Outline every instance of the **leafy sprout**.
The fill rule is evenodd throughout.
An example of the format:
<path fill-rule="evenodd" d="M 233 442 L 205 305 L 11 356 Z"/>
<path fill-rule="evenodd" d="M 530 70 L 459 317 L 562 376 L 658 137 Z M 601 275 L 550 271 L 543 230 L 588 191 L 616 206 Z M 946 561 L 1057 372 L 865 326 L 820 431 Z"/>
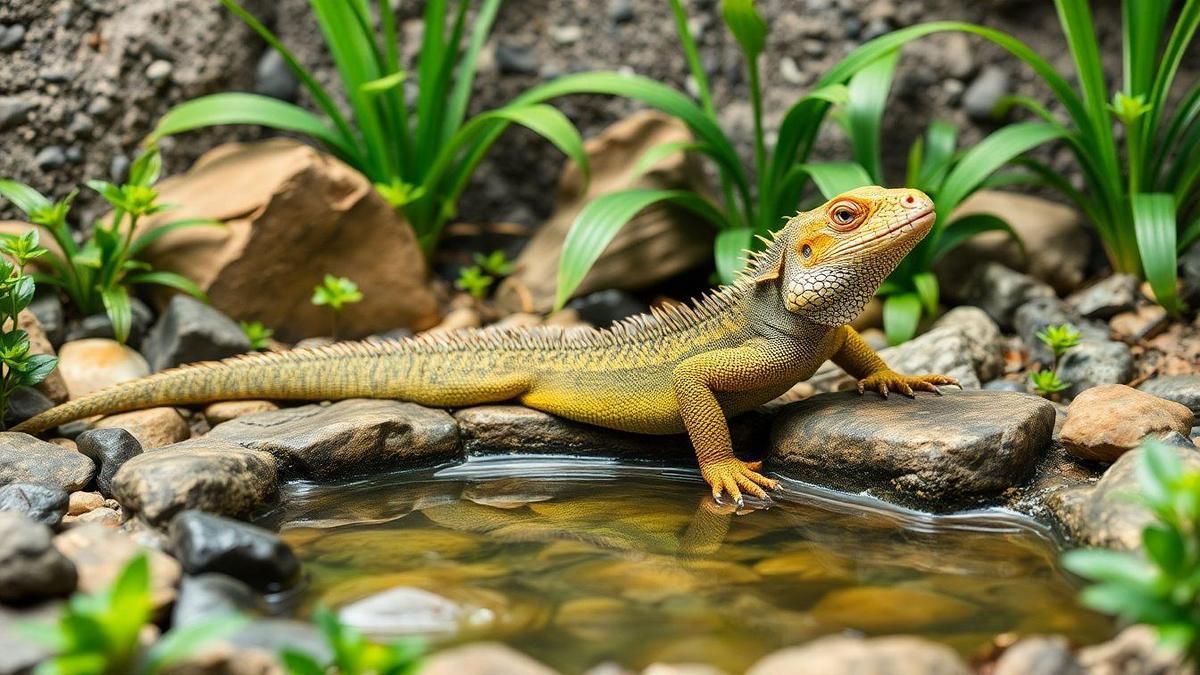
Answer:
<path fill-rule="evenodd" d="M 250 343 L 251 349 L 255 351 L 260 351 L 269 347 L 272 338 L 274 334 L 274 330 L 267 327 L 260 321 L 253 321 L 251 322 L 241 321 L 240 326 L 244 335 L 245 335 Z"/>
<path fill-rule="evenodd" d="M 473 256 L 474 261 L 481 270 L 488 275 L 497 278 L 506 277 L 512 274 L 515 268 L 515 264 L 507 258 L 506 254 L 500 250 L 496 250 L 486 255 L 477 252 Z"/>
<path fill-rule="evenodd" d="M 314 287 L 314 292 L 311 300 L 312 304 L 319 306 L 328 306 L 335 312 L 340 312 L 345 305 L 357 303 L 364 298 L 356 283 L 345 277 L 336 277 L 330 274 L 326 274 L 322 283 Z"/>
<path fill-rule="evenodd" d="M 1068 324 L 1048 325 L 1041 331 L 1037 333 L 1037 338 L 1051 351 L 1053 358 L 1050 369 L 1030 371 L 1029 378 L 1031 383 L 1038 394 L 1047 397 L 1061 392 L 1071 387 L 1071 383 L 1062 381 L 1058 372 L 1060 361 L 1067 351 L 1080 343 L 1081 334 L 1075 327 Z"/>
<path fill-rule="evenodd" d="M 465 291 L 473 297 L 480 300 L 486 298 L 489 290 L 495 280 L 492 276 L 484 273 L 480 266 L 472 266 L 461 270 L 458 278 L 455 282 L 456 288 Z"/>
<path fill-rule="evenodd" d="M 1063 382 L 1055 369 L 1048 369 L 1046 370 L 1039 370 L 1030 372 L 1029 377 L 1032 384 L 1035 390 L 1039 395 L 1048 396 L 1061 392 L 1069 388 L 1070 384 Z"/>
<path fill-rule="evenodd" d="M 415 641 L 401 641 L 390 644 L 379 644 L 369 641 L 358 631 L 342 624 L 334 612 L 323 606 L 316 609 L 314 619 L 333 655 L 333 663 L 339 675 L 409 675 L 417 671 L 424 648 L 422 643 Z M 324 675 L 330 671 L 310 655 L 295 649 L 285 649 L 281 656 L 289 675 Z"/>
<path fill-rule="evenodd" d="M 19 315 L 33 299 L 35 284 L 33 278 L 25 274 L 24 269 L 28 262 L 45 254 L 46 250 L 38 246 L 38 232 L 35 228 L 20 236 L 5 239 L 0 245 L 0 249 L 7 258 L 0 258 L 0 362 L 3 366 L 0 370 L 0 428 L 4 428 L 4 421 L 13 392 L 19 388 L 33 386 L 43 381 L 57 365 L 58 358 L 48 355 L 30 353 L 31 345 L 28 334 L 19 328 Z"/>
<path fill-rule="evenodd" d="M 1142 531 L 1143 554 L 1097 549 L 1070 551 L 1062 559 L 1068 569 L 1095 582 L 1081 595 L 1084 603 L 1100 611 L 1118 615 L 1128 621 L 1146 623 L 1156 627 L 1161 642 L 1180 651 L 1193 666 L 1200 664 L 1200 472 L 1185 469 L 1176 451 L 1160 441 L 1150 440 L 1143 443 L 1137 471 L 1141 488 L 1140 500 L 1152 513 L 1153 519 Z"/>
<path fill-rule="evenodd" d="M 204 292 L 191 280 L 175 273 L 155 270 L 138 258 L 150 244 L 172 231 L 187 227 L 223 225 L 211 219 L 181 219 L 138 233 L 142 218 L 166 210 L 153 187 L 161 172 L 161 159 L 157 148 L 151 147 L 143 152 L 132 164 L 128 181 L 120 186 L 102 181 L 89 181 L 88 186 L 97 192 L 114 209 L 107 223 L 102 220 L 94 224 L 90 237 L 81 244 L 76 243 L 67 221 L 72 203 L 78 193 L 74 191 L 61 200 L 52 201 L 29 186 L 9 180 L 0 180 L 0 197 L 6 198 L 26 214 L 32 224 L 42 227 L 50 234 L 57 246 L 46 254 L 38 254 L 46 272 L 31 275 L 37 283 L 57 287 L 83 315 L 107 312 L 117 341 L 125 341 L 129 334 L 132 318 L 129 286 L 146 285 L 166 286 L 204 300 Z"/>
<path fill-rule="evenodd" d="M 333 97 L 278 38 L 236 0 L 220 1 L 278 52 L 314 100 L 321 114 L 269 97 L 246 93 L 223 93 L 200 97 L 172 108 L 159 122 L 151 139 L 216 125 L 251 124 L 307 135 L 367 176 L 381 194 L 410 221 L 426 254 L 433 251 L 445 222 L 454 216 L 459 198 L 481 160 L 502 132 L 514 122 L 543 136 L 587 171 L 587 160 L 580 134 L 562 113 L 541 101 L 521 101 L 466 117 L 479 59 L 500 5 L 500 0 L 469 1 L 430 0 L 426 2 L 419 54 L 411 72 L 402 64 L 396 16 L 391 1 L 343 0 L 313 0 L 310 4 L 338 73 L 350 113 L 345 115 Z M 407 97 L 406 83 L 415 84 L 415 101 Z M 466 19 L 472 7 L 477 6 L 472 25 Z"/>

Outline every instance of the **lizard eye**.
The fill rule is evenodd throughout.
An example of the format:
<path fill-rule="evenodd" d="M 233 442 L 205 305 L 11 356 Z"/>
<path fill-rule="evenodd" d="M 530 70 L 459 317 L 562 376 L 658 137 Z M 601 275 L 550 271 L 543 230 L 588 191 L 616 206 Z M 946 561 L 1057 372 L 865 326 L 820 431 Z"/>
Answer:
<path fill-rule="evenodd" d="M 849 231 L 855 228 L 859 223 L 860 209 L 857 204 L 843 201 L 836 204 L 829 210 L 829 217 L 834 227 L 839 230 L 844 231 Z"/>
<path fill-rule="evenodd" d="M 813 251 L 811 246 L 807 244 L 804 244 L 801 249 L 801 255 L 806 259 L 811 257 Z"/>

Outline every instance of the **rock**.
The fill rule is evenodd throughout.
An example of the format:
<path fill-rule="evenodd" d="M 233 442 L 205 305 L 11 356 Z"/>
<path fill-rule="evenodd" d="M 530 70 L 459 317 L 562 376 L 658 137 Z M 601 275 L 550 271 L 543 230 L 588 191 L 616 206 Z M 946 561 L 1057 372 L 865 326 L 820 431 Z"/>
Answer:
<path fill-rule="evenodd" d="M 321 663 L 329 663 L 333 657 L 326 640 L 319 630 L 312 623 L 283 619 L 260 619 L 242 627 L 229 640 L 234 646 L 276 655 L 285 649 L 299 651 L 308 654 Z"/>
<path fill-rule="evenodd" d="M 91 523 L 96 523 L 111 529 L 116 529 L 120 527 L 123 521 L 121 513 L 118 510 L 104 506 L 85 513 L 78 516 L 65 516 L 63 520 L 64 527 L 75 527 L 82 524 Z"/>
<path fill-rule="evenodd" d="M 747 675 L 775 675 L 783 673 L 809 673 L 825 675 L 967 675 L 971 672 L 954 651 L 945 646 L 914 637 L 901 636 L 865 639 L 839 636 L 830 636 L 817 639 L 803 646 L 786 648 L 762 658 L 747 671 Z"/>
<path fill-rule="evenodd" d="M 1047 502 L 1050 512 L 1068 535 L 1080 546 L 1104 547 L 1131 551 L 1140 550 L 1142 529 L 1155 520 L 1154 515 L 1136 498 L 1142 491 L 1137 474 L 1143 451 L 1139 448 L 1121 455 L 1094 485 L 1065 490 L 1049 496 Z M 1188 447 L 1172 444 L 1172 448 L 1187 470 L 1200 470 L 1200 453 L 1194 446 Z"/>
<path fill-rule="evenodd" d="M 35 107 L 33 103 L 22 98 L 11 96 L 0 96 L 0 130 L 4 130 L 18 125 L 24 122 L 27 116 L 27 113 Z"/>
<path fill-rule="evenodd" d="M 1109 323 L 1114 335 L 1118 338 L 1132 344 L 1155 337 L 1165 329 L 1169 323 L 1169 318 L 1165 309 L 1157 305 L 1144 305 L 1134 311 L 1124 312 L 1113 317 Z"/>
<path fill-rule="evenodd" d="M 9 26 L 0 26 L 0 52 L 8 52 L 16 50 L 20 46 L 23 41 L 26 31 L 25 27 L 19 24 Z"/>
<path fill-rule="evenodd" d="M 1023 638 L 1013 646 L 1006 649 L 996 663 L 991 675 L 1085 675 L 1083 671 L 1076 660 L 1066 639 L 1060 636 L 1047 637 L 1032 636 Z"/>
<path fill-rule="evenodd" d="M 627 23 L 633 21 L 635 17 L 635 10 L 632 0 L 609 0 L 608 5 L 608 16 L 612 23 L 617 25 Z"/>
<path fill-rule="evenodd" d="M 609 289 L 592 293 L 575 299 L 568 303 L 568 308 L 573 309 L 578 313 L 579 318 L 598 328 L 607 328 L 614 323 L 630 316 L 647 312 L 651 309 L 622 290 Z"/>
<path fill-rule="evenodd" d="M 52 531 L 45 524 L 37 522 L 22 514 L 10 511 L 0 511 L 0 602 L 16 604 L 68 595 L 76 588 L 77 577 L 74 565 L 52 545 Z"/>
<path fill-rule="evenodd" d="M 107 428 L 85 431 L 75 438 L 79 452 L 91 459 L 99 468 L 96 478 L 97 487 L 104 496 L 111 497 L 113 493 L 113 478 L 122 465 L 134 457 L 143 453 L 143 445 L 129 432 L 120 428 Z"/>
<path fill-rule="evenodd" d="M 159 83 L 167 82 L 170 78 L 174 69 L 173 65 L 168 61 L 160 59 L 154 61 L 146 68 L 145 73 L 146 78 L 152 82 Z"/>
<path fill-rule="evenodd" d="M 983 311 L 976 307 L 964 306 L 953 308 L 933 323 L 932 330 L 947 329 L 956 330 L 966 338 L 968 345 L 967 353 L 976 376 L 981 380 L 989 380 L 1002 374 L 1004 367 L 1002 335 L 998 325 Z M 914 361 L 913 355 L 907 354 L 901 357 L 900 345 L 894 353 L 898 361 L 903 361 L 912 366 L 919 366 Z M 939 372 L 931 369 L 931 371 L 905 371 L 908 372 Z M 936 345 L 928 345 L 933 350 Z"/>
<path fill-rule="evenodd" d="M 1071 402 L 1067 412 L 1067 420 L 1062 429 L 1061 439 L 1066 450 L 1071 454 L 1082 459 L 1110 462 L 1138 446 L 1146 436 L 1165 434 L 1174 431 L 1187 436 L 1194 422 L 1194 415 L 1188 407 L 1121 384 L 1099 386 L 1085 390 Z"/>
<path fill-rule="evenodd" d="M 39 440 L 27 434 L 11 432 L 0 432 L 0 486 L 15 483 L 34 483 L 53 487 L 69 492 L 81 489 L 90 481 L 95 471 L 95 466 L 90 459 L 76 451 Z"/>
<path fill-rule="evenodd" d="M 1009 75 L 1006 69 L 996 66 L 987 66 L 981 72 L 971 83 L 964 93 L 962 101 L 963 106 L 972 120 L 984 122 L 996 120 L 999 116 L 997 109 L 1001 99 L 1009 93 L 1010 88 Z"/>
<path fill-rule="evenodd" d="M 50 343 L 55 349 L 63 343 L 65 327 L 62 304 L 56 295 L 48 293 L 35 295 L 27 310 L 35 316 L 42 331 Z"/>
<path fill-rule="evenodd" d="M 79 577 L 78 590 L 83 593 L 92 594 L 108 589 L 129 561 L 139 554 L 146 555 L 149 564 L 151 601 L 154 608 L 159 609 L 167 607 L 174 601 L 181 574 L 179 563 L 169 556 L 159 551 L 141 546 L 126 534 L 95 523 L 91 523 L 72 528 L 54 539 L 54 546 L 75 565 Z"/>
<path fill-rule="evenodd" d="M 204 410 L 204 416 L 210 426 L 214 427 L 222 423 L 248 415 L 259 413 L 276 411 L 280 409 L 279 405 L 271 401 L 259 400 L 246 400 L 244 401 L 227 401 L 210 404 Z"/>
<path fill-rule="evenodd" d="M 890 367 L 899 372 L 912 374 L 929 373 L 945 374 L 957 378 L 964 389 L 980 389 L 982 380 L 997 376 L 1002 366 L 1002 350 L 999 330 L 991 320 L 980 321 L 982 312 L 975 308 L 957 308 L 946 315 L 952 319 L 948 322 L 939 322 L 929 331 L 905 343 L 878 352 Z"/>
<path fill-rule="evenodd" d="M 244 416 L 215 427 L 207 437 L 235 443 L 243 447 L 268 452 L 278 460 L 283 475 L 325 479 L 355 474 L 374 473 L 393 468 L 458 457 L 458 430 L 453 418 L 444 411 L 396 401 L 357 399 L 338 402 L 328 406 L 310 405 Z"/>
<path fill-rule="evenodd" d="M 481 642 L 464 646 L 455 647 L 438 652 L 426 658 L 420 671 L 421 675 L 555 675 L 555 671 L 503 644 Z"/>
<path fill-rule="evenodd" d="M 4 417 L 4 423 L 6 427 L 10 427 L 33 417 L 54 407 L 55 403 L 38 390 L 30 387 L 22 387 L 11 391 Z"/>
<path fill-rule="evenodd" d="M 1136 373 L 1133 357 L 1128 345 L 1113 341 L 1094 341 L 1088 340 L 1071 349 L 1062 357 L 1059 367 L 1060 378 L 1071 385 L 1065 393 L 1072 398 L 1090 388 L 1106 384 L 1123 384 L 1130 381 Z"/>
<path fill-rule="evenodd" d="M 585 144 L 592 174 L 585 191 L 579 168 L 570 164 L 562 176 L 554 212 L 517 257 L 515 273 L 498 286 L 495 302 L 509 311 L 546 312 L 553 308 L 561 248 L 572 222 L 587 203 L 600 195 L 629 188 L 705 190 L 703 167 L 695 156 L 678 153 L 662 160 L 642 178 L 633 176 L 634 165 L 647 150 L 660 144 L 694 140 L 686 127 L 676 119 L 656 111 L 642 111 L 618 122 Z M 698 228 L 694 218 L 685 212 L 665 207 L 656 207 L 643 212 L 623 227 L 574 293 L 578 296 L 609 288 L 633 290 L 649 286 L 711 260 L 712 246 L 708 228 Z"/>
<path fill-rule="evenodd" d="M 1200 240 L 1190 246 L 1180 257 L 1179 275 L 1183 285 L 1183 295 L 1189 302 L 1193 303 L 1200 300 Z M 0 128 L 3 128 L 3 99 L 0 97 Z"/>
<path fill-rule="evenodd" d="M 1032 277 L 1010 269 L 998 263 L 988 262 L 975 267 L 959 289 L 953 293 L 958 301 L 980 307 L 1003 328 L 1012 326 L 1014 315 L 1018 307 L 1036 298 L 1055 298 L 1054 290 L 1048 285 Z"/>
<path fill-rule="evenodd" d="M 854 392 L 823 394 L 782 407 L 775 420 L 766 461 L 774 469 L 803 480 L 855 490 L 870 489 L 927 506 L 942 507 L 968 499 L 996 495 L 1022 482 L 1050 445 L 1055 416 L 1053 404 L 1030 395 L 1001 392 L 949 391 L 943 398 L 925 394 L 912 399 L 896 395 L 882 401 L 877 395 L 861 396 Z"/>
<path fill-rule="evenodd" d="M 128 432 L 145 448 L 151 449 L 161 447 L 186 440 L 191 437 L 191 430 L 187 422 L 175 408 L 165 407 L 157 407 L 117 414 L 102 418 L 93 423 L 93 429 L 121 429 Z"/>
<path fill-rule="evenodd" d="M 172 610 L 172 626 L 176 628 L 197 624 L 213 618 L 235 613 L 250 613 L 258 604 L 258 597 L 254 590 L 241 581 L 230 576 L 214 573 L 207 573 L 194 576 L 185 576 L 179 588 L 178 597 Z"/>
<path fill-rule="evenodd" d="M 52 145 L 44 148 L 37 153 L 34 159 L 35 164 L 46 173 L 60 168 L 66 164 L 67 158 L 63 147 L 56 145 Z"/>
<path fill-rule="evenodd" d="M 110 339 L 94 338 L 66 342 L 61 348 L 58 367 L 72 399 L 79 398 L 109 386 L 143 377 L 150 374 L 150 369 L 145 359 L 133 349 Z"/>
<path fill-rule="evenodd" d="M 216 361 L 250 351 L 250 342 L 238 324 L 214 308 L 188 295 L 176 295 L 171 300 L 157 322 L 151 329 L 142 347 L 142 351 L 154 371 L 202 361 Z"/>
<path fill-rule="evenodd" d="M 1154 377 L 1139 385 L 1138 389 L 1163 399 L 1170 400 L 1188 407 L 1195 415 L 1200 416 L 1200 375 L 1193 374 L 1191 375 L 1171 375 Z"/>
<path fill-rule="evenodd" d="M 41 641 L 29 638 L 28 629 L 29 625 L 54 625 L 61 619 L 63 602 L 45 602 L 29 607 L 11 608 L 0 605 L 0 675 L 27 675 L 34 672 L 38 665 L 56 654 L 54 648 Z"/>
<path fill-rule="evenodd" d="M 170 539 L 173 552 L 187 574 L 194 575 L 209 573 L 224 574 L 239 580 L 262 592 L 276 592 L 287 588 L 297 581 L 300 571 L 300 563 L 288 545 L 271 532 L 258 527 L 193 510 L 182 511 L 172 519 L 170 526 Z"/>
<path fill-rule="evenodd" d="M 686 435 L 652 436 L 614 431 L 571 421 L 525 407 L 512 405 L 467 407 L 454 413 L 454 417 L 459 426 L 463 452 L 468 455 L 531 454 L 561 454 L 626 458 L 677 457 L 685 460 L 695 456 Z M 735 449 L 751 448 L 762 444 L 766 425 L 761 414 L 752 412 L 732 420 L 731 427 Z"/>
<path fill-rule="evenodd" d="M 98 492 L 77 491 L 69 494 L 68 499 L 67 514 L 71 516 L 78 516 L 89 512 L 105 506 L 106 501 L 104 496 Z"/>
<path fill-rule="evenodd" d="M 1019 306 L 1013 315 L 1013 324 L 1014 330 L 1030 354 L 1030 358 L 1034 361 L 1048 367 L 1053 363 L 1053 353 L 1036 336 L 1051 325 L 1071 325 L 1082 333 L 1084 328 L 1080 316 L 1065 303 L 1056 297 L 1041 297 L 1029 301 Z M 1102 341 L 1107 341 L 1107 334 L 1095 337 Z"/>
<path fill-rule="evenodd" d="M 329 309 L 311 305 L 312 288 L 327 274 L 350 277 L 365 295 L 363 300 L 347 307 L 339 318 L 339 332 L 342 338 L 354 338 L 399 327 L 421 330 L 437 323 L 437 303 L 426 282 L 426 264 L 412 229 L 363 176 L 341 162 L 295 141 L 279 139 L 254 144 L 221 146 L 206 154 L 186 173 L 159 182 L 160 201 L 176 207 L 147 221 L 147 229 L 183 218 L 206 217 L 224 220 L 226 228 L 189 228 L 169 233 L 147 249 L 145 259 L 157 269 L 180 273 L 198 283 L 214 307 L 236 320 L 258 320 L 273 328 L 279 340 L 293 341 L 329 330 Z"/>
<path fill-rule="evenodd" d="M 43 485 L 22 483 L 13 483 L 0 487 L 0 512 L 14 512 L 22 514 L 35 522 L 52 527 L 58 526 L 68 509 L 68 493 L 63 489 Z"/>
<path fill-rule="evenodd" d="M 469 623 L 470 608 L 462 607 L 459 603 L 432 592 L 415 587 L 396 587 L 359 600 L 344 607 L 338 613 L 340 620 L 346 625 L 371 635 L 456 635 L 464 623 Z"/>
<path fill-rule="evenodd" d="M 1125 274 L 1114 274 L 1087 288 L 1079 291 L 1067 297 L 1067 304 L 1084 317 L 1090 318 L 1107 319 L 1119 313 L 1134 310 L 1140 295 L 1140 281 L 1136 276 Z"/>
<path fill-rule="evenodd" d="M 1180 654 L 1162 645 L 1154 629 L 1145 625 L 1135 625 L 1125 629 L 1110 641 L 1081 648 L 1078 653 L 1078 661 L 1087 675 L 1191 675 L 1194 669 L 1184 662 Z"/>
<path fill-rule="evenodd" d="M 495 46 L 494 56 L 499 69 L 502 74 L 532 75 L 537 73 L 539 69 L 538 59 L 534 51 L 530 48 L 504 40 L 498 40 Z"/>
<path fill-rule="evenodd" d="M 113 493 L 127 512 L 139 515 L 152 525 L 165 525 L 176 513 L 188 509 L 197 509 L 221 515 L 237 517 L 244 516 L 272 502 L 278 493 L 277 463 L 269 453 L 243 448 L 231 442 L 213 438 L 186 441 L 140 455 L 125 463 L 113 479 Z"/>
<path fill-rule="evenodd" d="M 290 102 L 295 100 L 299 92 L 299 80 L 277 50 L 269 48 L 264 50 L 255 68 L 255 92 L 281 100 Z"/>
<path fill-rule="evenodd" d="M 1025 387 L 1019 382 L 1007 379 L 997 379 L 984 383 L 982 390 L 989 391 L 1024 392 L 1026 391 Z"/>
<path fill-rule="evenodd" d="M 64 340 L 69 341 L 81 340 L 89 338 L 104 338 L 113 339 L 115 334 L 111 321 L 106 313 L 100 312 L 72 322 L 66 327 Z M 136 298 L 131 298 L 131 323 L 126 344 L 135 348 L 139 347 L 154 319 L 153 313 L 142 301 Z"/>
<path fill-rule="evenodd" d="M 29 353 L 42 355 L 57 356 L 56 350 L 37 316 L 27 308 L 18 314 L 17 328 L 25 331 L 29 339 L 30 345 Z M 49 374 L 42 382 L 34 387 L 54 403 L 61 403 L 66 401 L 69 395 L 65 382 L 60 372 L 56 369 Z"/>

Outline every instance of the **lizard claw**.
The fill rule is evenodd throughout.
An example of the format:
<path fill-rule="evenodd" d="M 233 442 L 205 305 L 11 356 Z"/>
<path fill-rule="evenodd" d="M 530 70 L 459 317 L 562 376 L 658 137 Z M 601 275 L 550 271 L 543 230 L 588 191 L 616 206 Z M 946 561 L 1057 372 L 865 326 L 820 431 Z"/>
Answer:
<path fill-rule="evenodd" d="M 961 387 L 958 381 L 952 377 L 934 374 L 913 376 L 900 374 L 888 369 L 872 374 L 858 381 L 857 387 L 860 394 L 864 394 L 868 390 L 877 391 L 883 398 L 887 399 L 889 391 L 896 391 L 910 398 L 914 398 L 917 391 L 924 391 L 942 395 L 937 388 L 940 385 L 951 385 Z"/>
<path fill-rule="evenodd" d="M 778 482 L 764 476 L 757 471 L 761 468 L 761 462 L 744 462 L 735 458 L 705 464 L 701 469 L 702 475 L 711 488 L 713 497 L 718 504 L 722 504 L 722 495 L 728 495 L 740 510 L 744 505 L 743 492 L 762 499 L 769 499 L 764 488 L 774 489 L 778 486 Z"/>

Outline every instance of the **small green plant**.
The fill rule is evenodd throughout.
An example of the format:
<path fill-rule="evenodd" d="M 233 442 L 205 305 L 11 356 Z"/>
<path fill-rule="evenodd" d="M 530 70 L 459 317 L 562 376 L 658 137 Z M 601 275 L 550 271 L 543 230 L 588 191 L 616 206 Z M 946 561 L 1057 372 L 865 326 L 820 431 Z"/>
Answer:
<path fill-rule="evenodd" d="M 1200 472 L 1185 470 L 1175 451 L 1161 442 L 1151 440 L 1143 444 L 1138 473 L 1141 489 L 1140 501 L 1152 512 L 1154 520 L 1141 531 L 1144 555 L 1099 549 L 1071 551 L 1064 555 L 1064 564 L 1068 569 L 1095 582 L 1083 592 L 1082 599 L 1088 605 L 1100 611 L 1121 616 L 1127 621 L 1146 623 L 1155 627 L 1162 643 L 1180 651 L 1193 667 L 1200 663 Z"/>
<path fill-rule="evenodd" d="M 311 301 L 314 306 L 328 306 L 332 311 L 332 337 L 337 338 L 337 330 L 338 318 L 345 305 L 353 304 L 359 302 L 364 298 L 356 283 L 345 277 L 336 277 L 326 273 L 322 283 L 314 287 L 314 291 Z"/>
<path fill-rule="evenodd" d="M 506 277 L 512 274 L 515 268 L 515 264 L 507 258 L 506 254 L 500 250 L 496 250 L 486 255 L 479 253 L 474 253 L 473 258 L 475 263 L 480 268 L 482 272 L 494 278 L 501 278 Z"/>
<path fill-rule="evenodd" d="M 240 326 L 244 335 L 246 336 L 250 343 L 251 349 L 255 351 L 260 351 L 268 348 L 274 333 L 273 329 L 268 328 L 260 321 L 253 321 L 251 322 L 241 321 Z"/>
<path fill-rule="evenodd" d="M 341 624 L 335 613 L 324 607 L 318 607 L 313 617 L 333 655 L 333 665 L 338 675 L 408 675 L 417 671 L 424 648 L 422 643 L 414 641 L 401 641 L 391 644 L 383 645 L 370 642 L 359 632 Z M 331 671 L 308 654 L 297 650 L 287 649 L 282 652 L 281 657 L 289 675 L 325 675 Z"/>
<path fill-rule="evenodd" d="M 344 115 L 337 102 L 276 36 L 236 0 L 220 1 L 276 50 L 305 87 L 322 114 L 318 116 L 296 105 L 263 96 L 245 93 L 223 93 L 201 97 L 174 107 L 160 120 L 151 138 L 222 124 L 253 124 L 304 134 L 320 142 L 375 183 L 380 193 L 408 219 L 426 253 L 433 251 L 444 224 L 453 217 L 460 196 L 482 158 L 504 129 L 514 122 L 540 134 L 586 169 L 587 161 L 580 134 L 561 111 L 538 101 L 522 101 L 466 118 L 479 58 L 497 13 L 501 0 L 469 1 L 428 0 L 425 4 L 422 41 L 413 73 L 403 66 L 393 2 L 313 0 L 310 4 L 340 78 L 351 115 Z M 416 99 L 410 102 L 405 84 L 415 84 Z M 467 15 L 478 4 L 472 25 L 468 28 Z"/>
<path fill-rule="evenodd" d="M 1038 340 L 1049 349 L 1053 358 L 1050 369 L 1030 371 L 1029 376 L 1030 380 L 1036 392 L 1040 395 L 1048 397 L 1070 388 L 1071 383 L 1062 381 L 1058 373 L 1060 359 L 1070 349 L 1078 345 L 1082 334 L 1072 326 L 1067 324 L 1048 326 L 1037 334 Z"/>
<path fill-rule="evenodd" d="M 46 250 L 38 246 L 38 230 L 31 230 L 22 236 L 5 239 L 0 247 L 5 255 L 0 261 L 0 363 L 4 364 L 0 372 L 0 429 L 4 429 L 4 421 L 12 393 L 18 388 L 33 386 L 43 381 L 56 367 L 58 359 L 49 355 L 31 354 L 29 335 L 19 328 L 18 315 L 31 303 L 35 290 L 35 280 L 24 272 L 29 261 L 45 254 Z"/>
<path fill-rule="evenodd" d="M 94 595 L 77 594 L 71 597 L 61 617 L 54 627 L 27 626 L 27 631 L 32 638 L 46 642 L 57 655 L 38 665 L 35 675 L 151 675 L 185 658 L 206 642 L 230 634 L 244 624 L 244 619 L 234 615 L 216 618 L 169 632 L 147 649 L 142 646 L 143 631 L 148 627 L 152 616 L 148 560 L 141 554 L 127 564 L 110 587 Z"/>
<path fill-rule="evenodd" d="M 475 298 L 481 300 L 487 297 L 488 292 L 495 280 L 493 276 L 484 273 L 480 266 L 473 266 L 462 269 L 455 283 L 455 287 L 466 292 Z"/>
<path fill-rule="evenodd" d="M 204 293 L 191 280 L 174 273 L 155 270 L 137 258 L 145 248 L 165 234 L 184 227 L 222 224 L 210 219 L 182 219 L 136 234 L 141 218 L 166 210 L 153 187 L 161 172 L 161 160 L 158 150 L 152 147 L 143 152 L 132 164 L 128 181 L 120 186 L 102 181 L 89 181 L 88 186 L 99 193 L 114 209 L 108 223 L 96 222 L 88 239 L 81 245 L 76 243 L 67 222 L 70 209 L 77 192 L 72 192 L 64 199 L 53 202 L 32 188 L 10 180 L 0 180 L 0 193 L 26 214 L 32 224 L 45 228 L 59 248 L 42 257 L 49 272 L 32 275 L 37 283 L 57 286 L 83 315 L 107 312 L 116 340 L 124 342 L 128 337 L 132 320 L 129 286 L 149 284 L 168 286 L 204 300 Z"/>
<path fill-rule="evenodd" d="M 904 185 L 922 190 L 934 200 L 937 217 L 933 229 L 908 257 L 904 259 L 878 292 L 884 300 L 884 324 L 889 343 L 896 344 L 913 338 L 922 315 L 935 315 L 940 301 L 939 283 L 932 270 L 935 263 L 956 247 L 978 233 L 1002 230 L 1017 238 L 1010 225 L 992 214 L 975 214 L 954 218 L 956 208 L 980 188 L 1030 180 L 1024 173 L 998 173 L 1003 166 L 1034 147 L 1061 136 L 1060 130 L 1045 122 L 1027 122 L 1002 127 L 966 152 L 957 152 L 958 132 L 954 125 L 936 120 L 911 146 Z M 818 183 L 827 199 L 850 186 L 889 184 L 883 172 L 882 150 L 885 146 L 882 121 L 900 52 L 893 51 L 858 72 L 849 82 L 847 103 L 839 108 L 837 117 L 850 139 L 855 161 L 825 165 L 847 179 L 828 184 L 820 173 Z"/>

